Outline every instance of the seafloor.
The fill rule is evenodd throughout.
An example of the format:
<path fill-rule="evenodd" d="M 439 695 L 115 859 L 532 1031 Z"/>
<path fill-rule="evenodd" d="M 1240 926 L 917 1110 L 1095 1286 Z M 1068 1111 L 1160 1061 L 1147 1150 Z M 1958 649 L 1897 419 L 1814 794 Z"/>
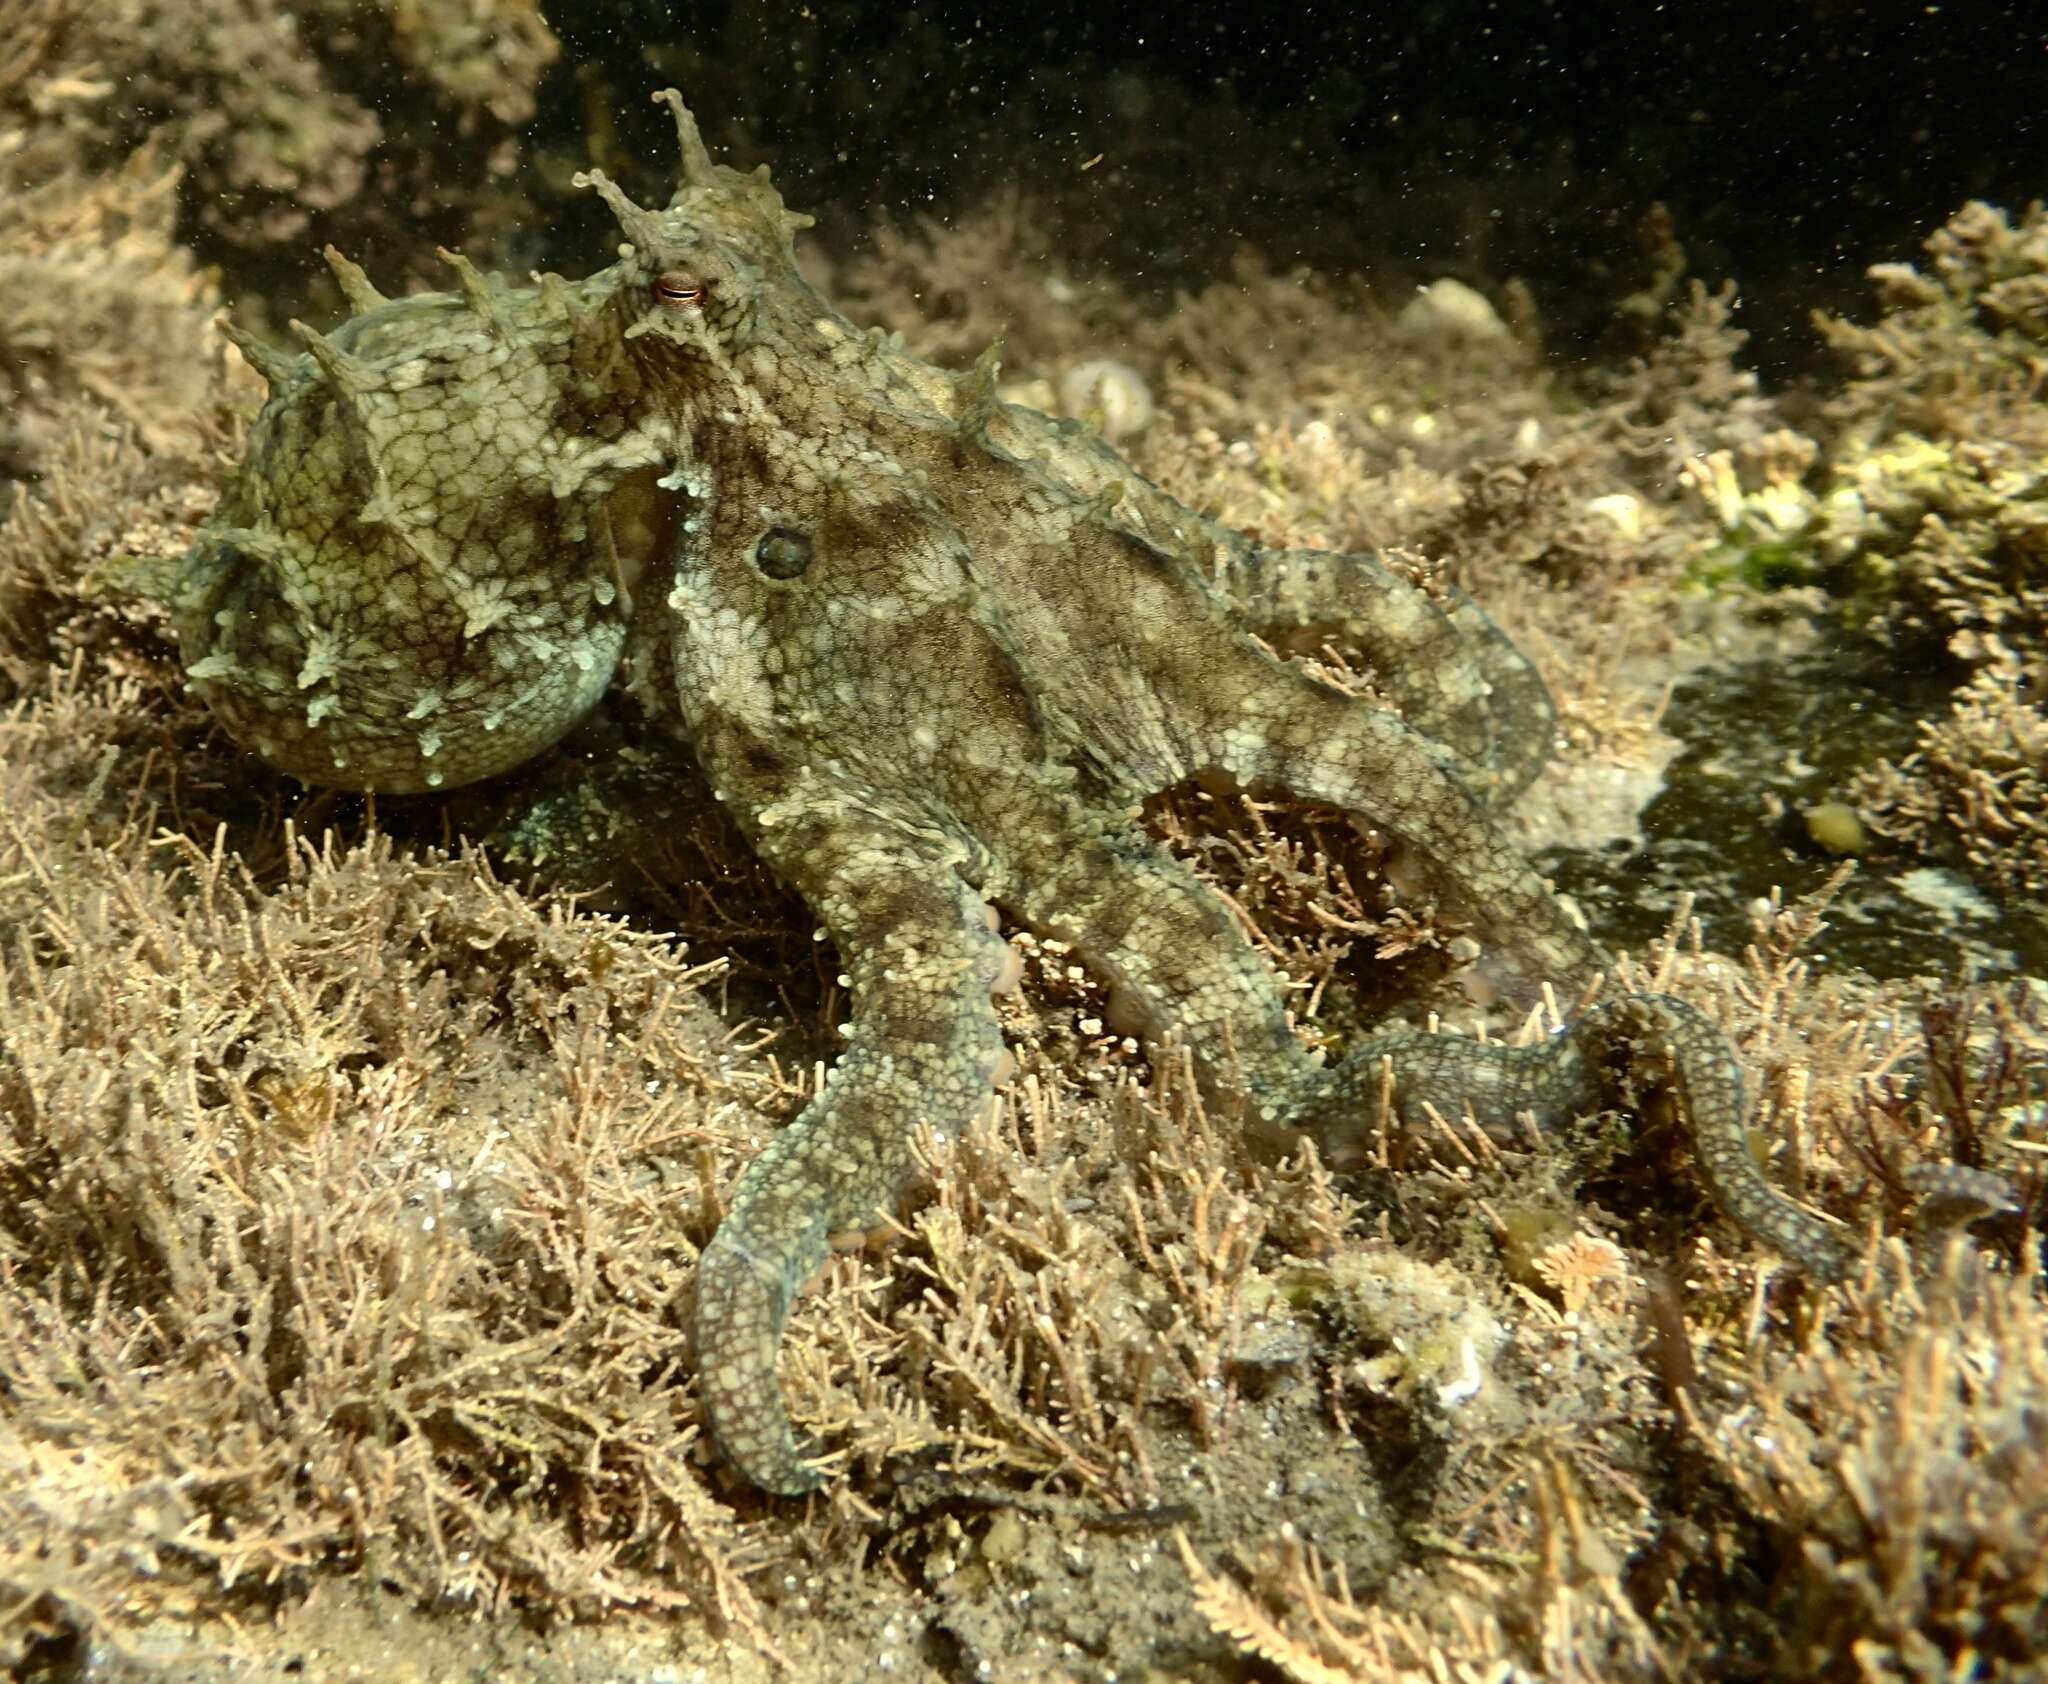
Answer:
<path fill-rule="evenodd" d="M 830 1491 L 792 1504 L 741 1487 L 702 1446 L 686 1330 L 694 1263 L 739 1169 L 814 1087 L 845 1005 L 805 908 L 761 872 L 686 760 L 620 703 L 541 765 L 481 790 L 383 804 L 304 789 L 240 753 L 185 691 L 162 613 L 130 590 L 212 507 L 263 388 L 212 326 L 222 304 L 257 332 L 338 309 L 312 248 L 338 238 L 393 292 L 438 283 L 437 240 L 509 272 L 602 259 L 569 181 L 581 142 L 531 138 L 544 87 L 569 96 L 591 156 L 650 188 L 668 168 L 616 67 L 564 76 L 551 29 L 525 4 L 270 7 L 0 0 L 0 1653 L 27 1678 L 1328 1680 L 2040 1678 L 2048 1645 L 2048 1306 L 2042 1276 L 2048 1049 L 2048 215 L 1969 202 L 1871 274 L 1858 310 L 1768 324 L 1774 344 L 1810 335 L 1812 378 L 1766 384 L 1748 364 L 1735 276 L 1699 271 L 1671 214 L 1641 203 L 1570 321 L 1477 241 L 1457 264 L 1304 266 L 1278 215 L 1229 228 L 1163 193 L 1182 154 L 1228 136 L 1284 200 L 1303 166 L 1135 81 L 1109 88 L 1107 160 L 1086 135 L 1006 174 L 996 147 L 939 217 L 833 202 L 809 260 L 845 311 L 956 367 L 1002 336 L 1006 396 L 1090 421 L 1181 500 L 1276 543 L 1387 551 L 1476 595 L 1544 669 L 1562 715 L 1557 761 L 1515 816 L 1518 833 L 1630 970 L 1721 1024 L 1754 1087 L 1753 1146 L 1773 1179 L 1863 1239 L 1864 1266 L 1839 1288 L 1804 1282 L 1713 1214 L 1667 1118 L 1606 1118 L 1512 1153 L 1453 1127 L 1360 1175 L 1256 1162 L 1175 1065 L 1105 1028 L 1105 992 L 1071 953 L 1024 937 L 1026 989 L 1004 1012 L 1022 1075 L 986 1126 L 940 1142 L 887 1232 L 833 1261 L 793 1316 L 783 1361 L 794 1408 L 834 1456 Z M 1303 1029 L 1332 1047 L 1390 1015 L 1494 1030 L 1461 984 L 1488 929 L 1400 892 L 1383 843 L 1317 811 L 1187 789 L 1148 814 L 1297 984 Z M 645 52 L 643 82 L 715 78 L 710 139 L 756 161 L 740 45 Z M 1986 1218 L 1916 1198 L 1914 1171 L 1948 1163 L 2004 1177 L 2019 1208 Z"/>

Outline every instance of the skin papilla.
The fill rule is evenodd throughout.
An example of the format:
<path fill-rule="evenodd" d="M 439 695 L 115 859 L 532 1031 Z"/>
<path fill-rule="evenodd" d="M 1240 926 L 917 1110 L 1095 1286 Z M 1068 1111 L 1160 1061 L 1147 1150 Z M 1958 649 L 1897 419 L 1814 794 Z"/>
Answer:
<path fill-rule="evenodd" d="M 1526 979 L 1582 980 L 1600 957 L 1490 816 L 1535 776 L 1551 743 L 1551 703 L 1529 663 L 1471 603 L 1430 597 L 1368 557 L 1263 550 L 1173 502 L 1088 431 L 997 400 L 995 357 L 953 375 L 846 321 L 799 276 L 791 239 L 803 227 L 766 179 L 713 164 L 677 95 L 666 93 L 682 137 L 683 177 L 666 209 L 642 209 L 593 173 L 627 240 L 618 263 L 587 279 L 509 288 L 454 257 L 451 293 L 385 301 L 347 260 L 329 255 L 357 313 L 294 357 L 239 339 L 273 387 L 237 479 L 185 562 L 174 605 L 190 679 L 234 735 L 278 767 L 314 783 L 392 792 L 452 786 L 513 767 L 557 741 L 624 670 L 643 703 L 686 733 L 720 800 L 824 923 L 852 983 L 851 1033 L 825 1087 L 745 1172 L 700 1265 L 697 1307 L 701 1402 L 714 1439 L 745 1477 L 775 1493 L 816 1486 L 780 1402 L 775 1363 L 788 1305 L 837 1232 L 868 1224 L 905 1182 L 915 1124 L 956 1131 L 984 1105 L 1007 1060 L 991 997 L 1011 967 L 991 911 L 1075 947 L 1148 1032 L 1176 1034 L 1259 1138 L 1342 1147 L 1369 1125 L 1387 1058 L 1403 1105 L 1554 1122 L 1629 1097 L 1630 1070 L 1664 1084 L 1689 1116 L 1702 1178 L 1731 1220 L 1809 1268 L 1835 1275 L 1850 1255 L 1837 1234 L 1765 1183 L 1743 1137 L 1740 1073 L 1719 1032 L 1673 1000 L 1612 999 L 1542 1047 L 1518 1050 L 1408 1033 L 1379 1037 L 1326 1069 L 1289 1028 L 1281 983 L 1213 894 L 1134 822 L 1141 800 L 1197 774 L 1336 807 L 1402 839 Z M 1394 711 L 1352 699 L 1267 648 L 1311 648 L 1327 632 L 1361 651 Z"/>

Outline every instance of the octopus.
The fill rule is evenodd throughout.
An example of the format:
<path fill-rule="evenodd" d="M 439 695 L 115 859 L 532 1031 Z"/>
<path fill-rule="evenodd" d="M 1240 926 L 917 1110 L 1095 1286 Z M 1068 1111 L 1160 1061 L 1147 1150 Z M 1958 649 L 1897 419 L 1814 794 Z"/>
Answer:
<path fill-rule="evenodd" d="M 1376 1126 L 1388 1074 L 1401 1118 L 1465 1112 L 1503 1135 L 1528 1113 L 1546 1126 L 1660 1089 L 1687 1121 L 1700 1180 L 1734 1224 L 1818 1276 L 1839 1276 L 1855 1254 L 1842 1233 L 1771 1186 L 1744 1138 L 1741 1069 L 1720 1031 L 1675 998 L 1612 996 L 1534 1047 L 1388 1028 L 1326 1062 L 1290 1025 L 1282 982 L 1213 892 L 1138 823 L 1146 798 L 1196 778 L 1326 806 L 1399 840 L 1525 983 L 1586 980 L 1605 959 L 1496 821 L 1546 761 L 1555 717 L 1543 682 L 1513 644 L 1466 598 L 1421 587 L 1372 556 L 1269 549 L 1186 508 L 1137 473 L 1096 433 L 999 399 L 995 352 L 951 373 L 844 319 L 798 272 L 793 215 L 767 177 L 714 163 L 680 97 L 668 90 L 683 162 L 667 207 L 645 209 L 598 171 L 584 176 L 622 228 L 618 262 L 587 278 L 508 285 L 449 252 L 450 290 L 388 300 L 340 253 L 327 253 L 352 315 L 293 354 L 227 329 L 272 388 L 237 473 L 178 569 L 172 605 L 189 682 L 236 741 L 303 782 L 365 791 L 426 792 L 506 773 L 559 741 L 616 682 L 681 735 L 758 852 L 811 906 L 841 958 L 854 1009 L 826 1085 L 745 1169 L 698 1263 L 695 1318 L 700 1407 L 712 1441 L 743 1477 L 768 1493 L 803 1494 L 822 1482 L 784 1409 L 776 1362 L 790 1303 L 839 1233 L 870 1224 L 910 1179 L 914 1129 L 960 1130 L 987 1104 L 1010 1063 L 993 998 L 1017 978 L 1002 920 L 1071 945 L 1108 987 L 1118 1020 L 1187 1048 L 1210 1095 L 1277 1151 L 1306 1140 L 1340 1155 Z M 1360 652 L 1384 704 L 1349 695 L 1282 654 L 1331 637 Z"/>

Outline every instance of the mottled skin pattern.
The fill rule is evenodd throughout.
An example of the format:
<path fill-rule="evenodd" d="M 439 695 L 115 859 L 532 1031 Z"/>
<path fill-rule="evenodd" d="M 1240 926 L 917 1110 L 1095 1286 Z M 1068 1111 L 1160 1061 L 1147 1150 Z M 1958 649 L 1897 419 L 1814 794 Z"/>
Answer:
<path fill-rule="evenodd" d="M 1523 1109 L 1552 1122 L 1661 1084 L 1689 1115 L 1702 1176 L 1722 1209 L 1750 1233 L 1826 1275 L 1850 1255 L 1838 1236 L 1763 1181 L 1743 1139 L 1740 1074 L 1722 1037 L 1687 1007 L 1658 997 L 1610 1001 L 1543 1046 L 1521 1051 L 1401 1031 L 1326 1069 L 1287 1026 L 1282 985 L 1213 895 L 1133 822 L 1143 798 L 1197 774 L 1338 807 L 1403 839 L 1527 978 L 1583 979 L 1600 958 L 1488 814 L 1533 778 L 1550 744 L 1550 703 L 1529 666 L 1474 607 L 1438 603 L 1364 557 L 1263 551 L 1179 506 L 1083 431 L 995 399 L 993 355 L 965 376 L 937 370 L 847 323 L 802 280 L 792 260 L 793 218 L 767 181 L 713 164 L 672 93 L 684 178 L 665 211 L 644 211 L 592 174 L 626 233 L 619 263 L 585 280 L 508 289 L 455 259 L 459 292 L 390 302 L 333 255 L 357 315 L 295 358 L 238 340 L 274 385 L 238 479 L 187 560 L 175 603 L 190 676 L 235 736 L 303 780 L 391 792 L 451 785 L 513 767 L 559 738 L 618 673 L 688 737 L 721 799 L 824 922 L 850 976 L 854 1018 L 826 1087 L 745 1172 L 699 1267 L 700 1396 L 715 1441 L 751 1481 L 782 1494 L 816 1486 L 782 1409 L 774 1365 L 788 1305 L 837 1232 L 869 1223 L 901 1189 L 914 1124 L 956 1131 L 987 1102 L 1008 1061 L 990 997 L 1014 971 L 995 913 L 1074 945 L 1110 986 L 1125 1021 L 1189 1045 L 1214 1096 L 1277 1146 L 1309 1134 L 1338 1151 L 1374 1127 L 1385 1058 L 1405 1113 L 1464 1108 L 1503 1133 Z M 1260 646 L 1310 643 L 1327 631 L 1361 649 L 1398 714 L 1349 698 Z"/>

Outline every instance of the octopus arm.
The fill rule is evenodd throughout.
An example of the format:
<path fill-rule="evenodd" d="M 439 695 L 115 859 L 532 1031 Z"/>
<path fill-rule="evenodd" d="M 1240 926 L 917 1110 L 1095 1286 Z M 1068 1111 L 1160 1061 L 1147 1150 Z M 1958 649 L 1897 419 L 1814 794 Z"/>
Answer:
<path fill-rule="evenodd" d="M 1382 1084 L 1390 1076 L 1394 1121 L 1410 1130 L 1423 1124 L 1428 1108 L 1449 1119 L 1468 1114 L 1489 1135 L 1507 1144 L 1522 1137 L 1516 1120 L 1528 1116 L 1544 1131 L 1608 1107 L 1641 1115 L 1652 1092 L 1666 1092 L 1690 1137 L 1696 1173 L 1717 1207 L 1744 1232 L 1820 1279 L 1838 1280 L 1857 1255 L 1847 1235 L 1780 1192 L 1764 1176 L 1749 1145 L 1741 1069 L 1724 1035 L 1695 1009 L 1667 995 L 1628 995 L 1606 1000 L 1582 1013 L 1566 1030 L 1532 1047 L 1510 1047 L 1458 1037 L 1394 1031 L 1370 1039 L 1346 1057 L 1314 1109 L 1299 1120 L 1333 1162 L 1357 1161 L 1367 1149 L 1367 1132 L 1379 1128 Z"/>
<path fill-rule="evenodd" d="M 1111 1016 L 1120 1029 L 1157 1041 L 1171 1034 L 1196 1052 L 1198 1071 L 1211 1093 L 1272 1119 L 1286 1119 L 1327 1077 L 1287 1022 L 1284 982 L 1247 939 L 1227 904 L 1198 880 L 1189 868 L 1123 818 L 1082 801 L 1044 780 L 1019 775 L 1006 782 L 1004 822 L 992 828 L 996 896 L 1034 931 L 1070 943 L 1111 986 Z M 1030 862 L 1013 859 L 1004 838 L 1032 837 Z"/>
<path fill-rule="evenodd" d="M 1532 783 L 1551 754 L 1556 716 L 1550 693 L 1533 664 L 1468 595 L 1444 584 L 1425 589 L 1372 554 L 1269 548 L 1188 509 L 1123 461 L 1104 441 L 1016 406 L 1005 406 L 1003 436 L 1023 457 L 1047 465 L 1081 498 L 1112 496 L 1118 516 L 1146 546 L 1176 558 L 1191 584 L 1218 591 L 1247 629 L 1286 656 L 1314 655 L 1331 643 L 1364 657 L 1375 685 L 1409 723 L 1453 752 L 1465 781 L 1493 807 L 1506 807 Z"/>
<path fill-rule="evenodd" d="M 1238 539 L 1223 545 L 1223 589 L 1239 606 L 1251 631 L 1286 655 L 1311 655 L 1330 644 L 1354 650 L 1366 660 L 1374 683 L 1413 727 L 1456 753 L 1460 775 L 1491 806 L 1504 809 L 1532 783 L 1551 755 L 1557 717 L 1550 693 L 1534 666 L 1476 603 L 1450 586 L 1427 592 L 1370 555 L 1261 548 Z"/>
<path fill-rule="evenodd" d="M 744 1171 L 724 1219 L 699 1261 L 696 1315 L 700 1400 L 713 1441 L 747 1479 L 767 1491 L 794 1496 L 819 1487 L 820 1476 L 804 1458 L 783 1407 L 775 1370 L 780 1335 L 795 1292 L 824 1259 L 831 1235 L 867 1224 L 894 1200 L 911 1171 L 910 1136 L 916 1122 L 955 1132 L 986 1102 L 1005 1051 L 990 996 L 1004 975 L 1011 950 L 993 931 L 982 900 L 958 872 L 958 852 L 943 835 L 888 817 L 866 792 L 833 789 L 808 802 L 777 801 L 769 825 L 756 808 L 751 827 L 763 853 L 817 911 L 835 942 L 851 983 L 853 1015 L 844 1047 L 823 1089 Z"/>
<path fill-rule="evenodd" d="M 1461 777 L 1456 756 L 1411 723 L 1312 679 L 1289 664 L 1274 660 L 1246 640 L 1220 640 L 1202 689 L 1176 709 L 1184 736 L 1183 754 L 1194 769 L 1222 771 L 1247 789 L 1276 791 L 1343 810 L 1360 822 L 1390 831 L 1427 859 L 1466 911 L 1485 920 L 1531 979 L 1582 976 L 1599 967 L 1601 957 L 1532 866 L 1497 827 L 1484 800 Z"/>

